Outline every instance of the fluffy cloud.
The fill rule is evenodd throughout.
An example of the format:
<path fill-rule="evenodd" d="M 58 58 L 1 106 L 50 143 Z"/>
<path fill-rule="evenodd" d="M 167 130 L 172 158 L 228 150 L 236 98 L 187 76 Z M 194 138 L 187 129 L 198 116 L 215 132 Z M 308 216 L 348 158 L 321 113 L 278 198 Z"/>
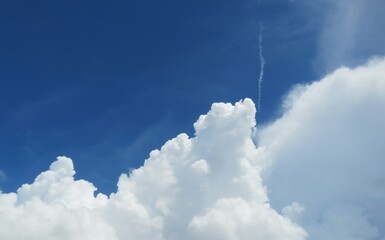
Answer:
<path fill-rule="evenodd" d="M 232 239 L 279 239 L 300 240 L 305 239 L 306 233 L 302 228 L 270 207 L 265 188 L 260 177 L 261 166 L 258 160 L 258 152 L 250 136 L 255 126 L 255 108 L 252 100 L 246 99 L 235 104 L 214 103 L 209 113 L 201 116 L 195 124 L 196 136 L 192 138 L 182 134 L 169 141 L 159 150 L 152 151 L 142 167 L 120 177 L 117 192 L 108 196 L 101 194 L 94 196 L 95 188 L 91 182 L 74 179 L 74 168 L 71 158 L 60 157 L 44 172 L 39 175 L 32 184 L 25 184 L 19 188 L 17 193 L 0 194 L 0 239 L 154 239 Z"/>
<path fill-rule="evenodd" d="M 130 239 L 222 239 L 226 240 L 269 239 L 301 240 L 306 239 L 355 240 L 374 240 L 384 238 L 385 220 L 384 150 L 383 143 L 385 136 L 385 60 L 376 60 L 354 70 L 343 68 L 310 85 L 296 87 L 287 97 L 284 104 L 282 117 L 257 131 L 256 139 L 252 139 L 255 123 L 255 106 L 249 98 L 235 104 L 214 103 L 207 115 L 202 115 L 195 124 L 196 135 L 191 138 L 184 133 L 165 143 L 161 149 L 152 151 L 142 167 L 120 176 L 117 192 L 107 196 L 103 194 L 94 195 L 95 187 L 88 181 L 74 179 L 75 172 L 72 160 L 61 156 L 31 184 L 23 184 L 16 193 L 0 193 L 0 239 L 20 240 L 25 239 L 109 239 L 113 240 Z M 253 140 L 258 143 L 258 147 L 254 146 Z"/>
<path fill-rule="evenodd" d="M 355 69 L 341 68 L 319 81 L 306 86 L 297 87 L 286 99 L 284 112 L 282 117 L 259 131 L 259 140 L 260 148 L 264 149 L 266 161 L 270 163 L 269 167 L 264 168 L 263 178 L 268 187 L 271 204 L 277 209 L 284 209 L 283 213 L 291 215 L 292 209 L 285 207 L 288 202 L 298 202 L 304 210 L 295 217 L 310 235 L 309 239 L 377 239 L 385 234 L 385 203 L 385 150 L 384 146 L 385 132 L 385 60 L 377 59 Z"/>

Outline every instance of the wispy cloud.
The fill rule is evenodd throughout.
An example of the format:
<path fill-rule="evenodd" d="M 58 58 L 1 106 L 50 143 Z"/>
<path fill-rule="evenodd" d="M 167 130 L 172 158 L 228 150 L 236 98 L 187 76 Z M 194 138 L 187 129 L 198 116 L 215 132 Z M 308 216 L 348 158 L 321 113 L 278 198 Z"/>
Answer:
<path fill-rule="evenodd" d="M 259 23 L 259 34 L 258 41 L 259 59 L 260 64 L 259 69 L 258 88 L 258 99 L 257 106 L 258 112 L 261 108 L 262 92 L 262 87 L 264 74 L 265 60 L 263 54 L 263 25 L 261 20 Z"/>
<path fill-rule="evenodd" d="M 385 55 L 385 47 L 383 43 L 385 40 L 385 17 L 383 10 L 385 6 L 385 2 L 381 0 L 342 0 L 338 1 L 328 0 L 317 0 L 308 5 L 311 9 L 312 14 L 310 18 L 319 17 L 319 26 L 317 26 L 319 34 L 318 43 L 318 51 L 314 65 L 317 70 L 324 74 L 343 65 L 348 66 L 355 66 L 364 62 L 370 57 L 374 55 Z"/>
<path fill-rule="evenodd" d="M 6 180 L 7 178 L 7 177 L 6 173 L 2 170 L 0 170 L 0 182 L 2 182 Z"/>

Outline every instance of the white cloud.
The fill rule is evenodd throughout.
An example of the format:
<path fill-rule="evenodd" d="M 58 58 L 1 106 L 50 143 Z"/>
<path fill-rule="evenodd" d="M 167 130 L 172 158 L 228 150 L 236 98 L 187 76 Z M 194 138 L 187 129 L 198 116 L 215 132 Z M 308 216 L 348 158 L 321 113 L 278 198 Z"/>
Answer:
<path fill-rule="evenodd" d="M 263 178 L 268 187 L 270 200 L 276 209 L 283 209 L 288 202 L 299 202 L 305 209 L 300 217 L 300 223 L 309 233 L 309 239 L 378 239 L 379 235 L 383 236 L 385 227 L 385 176 L 385 149 L 383 143 L 385 136 L 385 59 L 378 59 L 356 69 L 341 68 L 317 82 L 298 88 L 289 95 L 283 116 L 259 132 L 259 143 L 265 152 L 265 159 L 272 165 L 264 169 Z"/>
<path fill-rule="evenodd" d="M 152 151 L 149 157 L 141 168 L 133 170 L 130 175 L 122 174 L 118 183 L 118 191 L 108 197 L 102 194 L 94 195 L 95 188 L 92 183 L 82 180 L 74 180 L 75 173 L 71 159 L 62 156 L 52 163 L 48 171 L 41 173 L 32 184 L 24 184 L 16 193 L 0 194 L 0 239 L 117 239 L 246 239 L 276 239 L 303 240 L 306 234 L 303 229 L 271 208 L 260 175 L 261 168 L 258 161 L 258 153 L 250 136 L 255 123 L 255 107 L 251 100 L 247 99 L 234 105 L 219 103 L 214 104 L 208 115 L 202 115 L 195 124 L 196 136 L 190 139 L 185 133 L 169 141 L 159 150 Z"/>
<path fill-rule="evenodd" d="M 163 145 L 162 149 L 152 151 L 142 167 L 120 177 L 117 192 L 108 196 L 101 194 L 94 196 L 95 187 L 88 181 L 74 179 L 74 168 L 71 158 L 59 157 L 48 170 L 38 175 L 32 184 L 25 184 L 15 193 L 0 193 L 0 239 L 22 240 L 47 239 L 109 239 L 113 240 L 132 239 L 172 240 L 177 239 L 204 239 L 245 240 L 250 239 L 321 240 L 375 240 L 384 238 L 385 220 L 384 148 L 385 130 L 385 60 L 379 59 L 353 70 L 343 68 L 312 84 L 295 88 L 289 95 L 284 104 L 283 116 L 259 131 L 257 135 L 259 147 L 255 147 L 251 138 L 255 122 L 255 106 L 249 98 L 235 104 L 215 103 L 207 115 L 202 115 L 195 124 L 196 136 L 192 138 L 183 133 Z"/>
<path fill-rule="evenodd" d="M 207 161 L 206 161 L 203 159 L 199 160 L 195 161 L 197 162 L 192 163 L 190 167 L 195 171 L 199 173 L 201 173 L 205 174 L 209 172 L 209 167 Z"/>

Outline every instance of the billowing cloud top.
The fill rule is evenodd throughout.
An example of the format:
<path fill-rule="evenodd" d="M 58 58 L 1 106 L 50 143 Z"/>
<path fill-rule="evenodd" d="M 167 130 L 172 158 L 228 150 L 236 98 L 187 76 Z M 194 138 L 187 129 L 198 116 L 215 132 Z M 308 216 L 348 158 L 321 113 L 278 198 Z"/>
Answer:
<path fill-rule="evenodd" d="M 0 239 L 76 239 L 108 239 L 112 240 L 141 239 L 207 239 L 236 240 L 259 239 L 279 240 L 326 239 L 381 239 L 384 235 L 385 190 L 383 168 L 385 129 L 385 60 L 376 60 L 356 69 L 340 69 L 321 80 L 310 85 L 297 87 L 286 97 L 283 116 L 271 124 L 260 129 L 257 134 L 258 148 L 254 145 L 252 137 L 255 126 L 255 106 L 249 98 L 234 104 L 214 103 L 207 115 L 202 115 L 195 124 L 196 135 L 190 139 L 185 133 L 165 143 L 161 149 L 152 151 L 142 167 L 120 177 L 117 192 L 107 196 L 103 194 L 94 195 L 96 188 L 88 181 L 74 179 L 75 172 L 72 160 L 61 156 L 31 184 L 23 184 L 16 193 L 0 193 Z"/>

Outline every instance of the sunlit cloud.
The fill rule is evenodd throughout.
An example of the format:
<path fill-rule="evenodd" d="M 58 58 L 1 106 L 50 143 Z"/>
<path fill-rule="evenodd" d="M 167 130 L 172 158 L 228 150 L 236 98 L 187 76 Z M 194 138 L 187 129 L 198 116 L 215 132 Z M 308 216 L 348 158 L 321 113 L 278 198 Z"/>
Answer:
<path fill-rule="evenodd" d="M 60 157 L 50 165 L 49 169 L 39 174 L 32 183 L 22 185 L 15 193 L 0 193 L 0 239 L 110 239 L 114 240 L 133 239 L 224 239 L 232 240 L 263 239 L 292 240 L 315 239 L 346 240 L 350 239 L 373 240 L 383 238 L 385 202 L 384 163 L 385 150 L 382 143 L 385 138 L 385 59 L 376 59 L 355 69 L 342 68 L 311 84 L 298 86 L 289 93 L 283 104 L 282 116 L 269 124 L 257 129 L 256 140 L 253 134 L 256 124 L 255 116 L 256 110 L 253 101 L 247 98 L 234 104 L 226 103 L 214 103 L 207 115 L 201 115 L 194 125 L 195 137 L 181 134 L 165 143 L 161 149 L 152 151 L 142 167 L 121 175 L 117 184 L 118 191 L 109 195 L 100 193 L 95 196 L 96 187 L 89 181 L 75 178 L 74 162 L 70 158 Z"/>
<path fill-rule="evenodd" d="M 384 171 L 385 167 L 383 141 L 385 134 L 385 61 L 381 59 L 375 59 L 355 69 L 341 68 L 317 82 L 295 88 L 286 99 L 283 116 L 270 125 L 259 131 L 259 143 L 266 153 L 270 166 L 264 169 L 263 179 L 269 190 L 269 196 L 274 208 L 283 209 L 284 215 L 291 216 L 294 209 L 294 217 L 307 231 L 311 239 L 376 239 L 384 235 L 385 221 L 383 214 L 385 210 Z M 297 205 L 287 208 L 287 202 L 297 202 Z"/>

